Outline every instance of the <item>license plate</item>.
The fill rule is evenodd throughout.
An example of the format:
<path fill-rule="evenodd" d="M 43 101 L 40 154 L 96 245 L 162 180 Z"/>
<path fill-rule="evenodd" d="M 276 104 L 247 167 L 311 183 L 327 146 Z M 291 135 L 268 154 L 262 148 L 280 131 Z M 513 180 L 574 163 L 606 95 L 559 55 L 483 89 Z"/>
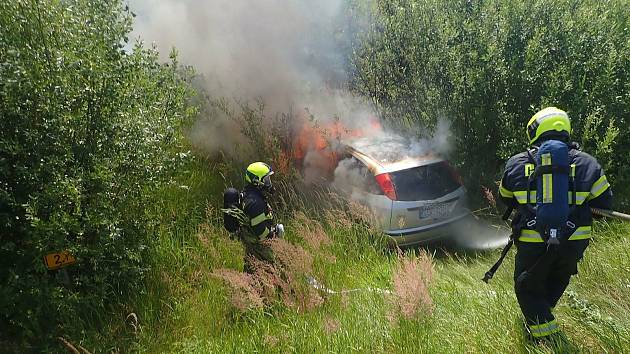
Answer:
<path fill-rule="evenodd" d="M 44 262 L 46 266 L 49 270 L 53 270 L 58 269 L 62 267 L 76 263 L 76 258 L 66 251 L 59 253 L 52 253 L 44 256 Z"/>
<path fill-rule="evenodd" d="M 426 206 L 420 208 L 419 215 L 420 218 L 443 218 L 447 216 L 449 212 L 449 208 L 447 204 L 434 204 Z"/>

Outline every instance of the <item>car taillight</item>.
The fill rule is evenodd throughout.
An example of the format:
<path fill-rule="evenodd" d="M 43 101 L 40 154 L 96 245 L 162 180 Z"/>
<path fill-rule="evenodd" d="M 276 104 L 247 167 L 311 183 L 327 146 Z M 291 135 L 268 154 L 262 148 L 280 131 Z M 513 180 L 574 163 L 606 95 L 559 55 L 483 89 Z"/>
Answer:
<path fill-rule="evenodd" d="M 375 178 L 380 187 L 384 193 L 388 198 L 392 200 L 396 200 L 397 198 L 396 191 L 395 191 L 393 182 L 392 182 L 390 174 L 386 173 L 376 175 Z"/>

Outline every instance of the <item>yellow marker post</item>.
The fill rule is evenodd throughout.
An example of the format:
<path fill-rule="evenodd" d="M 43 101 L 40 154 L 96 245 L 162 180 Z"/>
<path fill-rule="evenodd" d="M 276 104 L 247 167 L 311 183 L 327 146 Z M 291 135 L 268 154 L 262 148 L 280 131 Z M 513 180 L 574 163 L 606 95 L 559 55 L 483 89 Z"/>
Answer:
<path fill-rule="evenodd" d="M 44 263 L 49 270 L 55 270 L 76 263 L 76 258 L 67 251 L 64 251 L 60 253 L 52 253 L 44 256 Z"/>

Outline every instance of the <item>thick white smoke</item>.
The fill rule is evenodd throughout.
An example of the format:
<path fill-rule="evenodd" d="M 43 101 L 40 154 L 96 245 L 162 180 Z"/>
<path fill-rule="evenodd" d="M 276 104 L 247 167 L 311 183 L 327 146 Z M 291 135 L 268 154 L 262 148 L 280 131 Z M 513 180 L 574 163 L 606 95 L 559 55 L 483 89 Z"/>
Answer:
<path fill-rule="evenodd" d="M 193 65 L 198 71 L 206 76 L 210 93 L 225 96 L 246 98 L 261 97 L 269 104 L 277 104 L 282 108 L 289 104 L 309 86 L 316 88 L 325 87 L 323 70 L 335 70 L 342 59 L 335 47 L 333 35 L 336 17 L 341 13 L 341 0 L 297 1 L 269 0 L 261 1 L 226 0 L 130 0 L 130 7 L 137 12 L 135 33 L 150 43 L 154 43 L 165 57 L 172 47 L 176 47 L 185 62 Z"/>
<path fill-rule="evenodd" d="M 353 158 L 347 158 L 340 161 L 334 172 L 334 180 L 332 185 L 338 190 L 350 195 L 350 197 L 356 200 L 361 200 L 361 196 L 357 191 L 367 191 L 369 190 L 368 186 L 375 183 L 374 175 L 370 172 Z"/>
<path fill-rule="evenodd" d="M 265 113 L 270 116 L 293 109 L 302 114 L 306 106 L 319 119 L 327 119 L 339 113 L 353 98 L 336 88 L 340 82 L 345 82 L 344 65 L 345 54 L 339 48 L 345 34 L 339 20 L 343 13 L 342 0 L 296 1 L 270 0 L 260 1 L 228 0 L 130 0 L 130 6 L 137 15 L 133 36 L 144 40 L 147 45 L 154 44 L 165 60 L 172 47 L 176 48 L 183 63 L 191 65 L 203 76 L 203 86 L 212 98 L 224 97 L 244 101 L 261 100 L 265 105 Z M 236 125 L 219 112 L 211 112 L 211 116 L 199 121 L 193 131 L 192 138 L 195 144 L 209 150 L 230 150 L 233 145 L 245 142 Z"/>
<path fill-rule="evenodd" d="M 384 164 L 416 159 L 432 155 L 438 157 L 446 157 L 450 151 L 451 143 L 450 125 L 448 121 L 440 119 L 432 136 L 423 138 L 410 138 L 391 132 L 383 131 L 370 135 L 346 141 L 348 145 Z M 354 187 L 368 189 L 373 182 L 373 175 L 366 171 L 357 171 L 357 162 L 350 157 L 341 161 L 337 166 L 334 173 L 334 185 L 341 190 L 350 190 Z"/>
<path fill-rule="evenodd" d="M 362 99 L 351 95 L 343 88 L 347 80 L 345 70 L 348 47 L 346 40 L 349 36 L 343 0 L 296 1 L 274 0 L 256 1 L 234 0 L 129 0 L 130 8 L 137 14 L 133 36 L 144 40 L 146 45 L 155 45 L 165 61 L 172 47 L 177 49 L 180 61 L 193 66 L 202 78 L 203 86 L 211 98 L 226 97 L 228 102 L 261 100 L 265 106 L 265 115 L 269 117 L 291 110 L 302 117 L 311 115 L 319 121 L 339 119 L 342 125 L 350 129 L 362 128 L 377 116 L 371 106 Z M 222 152 L 230 154 L 247 142 L 241 133 L 240 126 L 220 110 L 211 107 L 190 132 L 194 145 L 208 153 Z M 448 125 L 441 122 L 434 137 L 410 142 L 407 147 L 409 155 L 418 155 L 430 150 L 444 153 L 448 151 Z M 326 155 L 310 150 L 305 157 L 305 178 L 314 181 L 322 179 Z M 418 136 L 415 131 L 408 136 Z"/>

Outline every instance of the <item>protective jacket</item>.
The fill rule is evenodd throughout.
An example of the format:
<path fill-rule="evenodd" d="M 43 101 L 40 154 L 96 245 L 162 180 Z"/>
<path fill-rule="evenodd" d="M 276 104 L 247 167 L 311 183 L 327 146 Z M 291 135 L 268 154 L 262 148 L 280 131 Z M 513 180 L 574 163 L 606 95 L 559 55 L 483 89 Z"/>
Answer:
<path fill-rule="evenodd" d="M 244 189 L 243 198 L 244 211 L 250 224 L 244 229 L 248 230 L 243 235 L 244 241 L 251 243 L 256 243 L 273 236 L 273 219 L 272 210 L 261 191 L 253 186 L 249 185 Z"/>
<path fill-rule="evenodd" d="M 590 207 L 610 209 L 612 201 L 612 193 L 606 177 L 601 167 L 595 158 L 584 152 L 574 143 L 569 146 L 569 156 L 570 172 L 568 200 L 571 208 L 567 230 L 568 235 L 562 235 L 570 240 L 582 240 L 591 238 L 592 215 Z M 514 237 L 520 242 L 541 243 L 545 241 L 536 230 L 535 223 L 535 212 L 526 204 L 535 205 L 536 201 L 536 181 L 529 182 L 529 177 L 536 167 L 531 157 L 536 155 L 536 146 L 531 150 L 515 155 L 508 160 L 499 189 L 499 193 L 504 203 L 509 206 L 513 206 L 518 212 L 517 216 L 513 222 L 519 225 L 520 233 Z"/>
<path fill-rule="evenodd" d="M 244 270 L 248 273 L 254 273 L 256 269 L 254 260 L 273 262 L 274 258 L 273 252 L 269 244 L 262 241 L 275 236 L 272 211 L 263 194 L 259 189 L 251 185 L 247 185 L 243 192 L 243 210 L 246 216 L 245 219 L 246 224 L 241 228 L 240 237 L 245 249 Z"/>

